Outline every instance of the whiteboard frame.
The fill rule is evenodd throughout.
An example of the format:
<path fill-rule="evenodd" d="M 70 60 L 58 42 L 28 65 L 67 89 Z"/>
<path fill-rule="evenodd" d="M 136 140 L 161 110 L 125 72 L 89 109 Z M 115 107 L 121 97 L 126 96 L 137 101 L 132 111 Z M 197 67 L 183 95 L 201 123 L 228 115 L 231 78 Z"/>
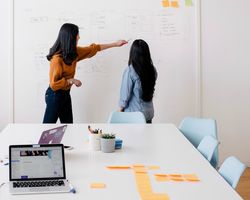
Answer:
<path fill-rule="evenodd" d="M 195 13 L 195 20 L 196 18 L 195 24 L 196 30 L 195 28 L 196 38 L 196 43 L 195 45 L 196 49 L 195 56 L 196 54 L 195 63 L 195 79 L 196 77 L 195 84 L 195 113 L 196 117 L 201 117 L 203 116 L 202 109 L 203 105 L 202 98 L 202 80 L 201 51 L 201 0 L 196 0 Z M 9 105 L 9 122 L 15 123 L 15 92 L 14 81 L 15 83 L 14 76 L 15 65 L 14 58 L 14 52 L 15 54 L 14 47 L 15 43 L 14 39 L 15 15 L 14 11 L 15 9 L 15 0 L 11 0 L 10 3 L 10 9 L 11 7 L 10 16 L 10 20 L 12 23 L 10 27 L 10 46 L 11 44 L 10 51 L 10 64 L 9 85 L 10 90 L 9 95 L 10 102 Z"/>

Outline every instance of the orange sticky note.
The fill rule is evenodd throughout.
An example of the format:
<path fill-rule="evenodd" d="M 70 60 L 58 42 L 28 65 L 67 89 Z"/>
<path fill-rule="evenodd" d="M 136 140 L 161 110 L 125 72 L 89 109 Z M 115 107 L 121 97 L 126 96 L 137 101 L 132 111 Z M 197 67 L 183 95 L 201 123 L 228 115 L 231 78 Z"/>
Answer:
<path fill-rule="evenodd" d="M 182 175 L 180 174 L 169 174 L 169 176 L 174 177 L 182 177 Z"/>
<path fill-rule="evenodd" d="M 169 175 L 165 174 L 154 174 L 154 176 L 159 177 L 167 177 Z"/>
<path fill-rule="evenodd" d="M 171 180 L 176 181 L 183 181 L 185 180 L 181 177 L 170 177 Z"/>
<path fill-rule="evenodd" d="M 194 174 L 184 174 L 183 177 L 188 181 L 194 181 L 192 182 L 200 181 L 198 177 Z"/>
<path fill-rule="evenodd" d="M 158 166 L 148 166 L 148 169 L 151 170 L 159 170 L 161 168 Z"/>
<path fill-rule="evenodd" d="M 144 168 L 145 166 L 146 165 L 139 164 L 135 164 L 134 163 L 133 168 Z"/>
<path fill-rule="evenodd" d="M 170 5 L 168 0 L 163 0 L 162 2 L 162 6 L 165 7 L 169 7 Z"/>
<path fill-rule="evenodd" d="M 108 169 L 129 169 L 132 167 L 128 166 L 107 166 Z"/>
<path fill-rule="evenodd" d="M 93 189 L 101 189 L 106 188 L 106 185 L 103 183 L 91 183 L 90 187 Z"/>
<path fill-rule="evenodd" d="M 166 177 L 157 176 L 155 177 L 156 181 L 160 182 L 169 181 L 169 179 L 170 178 Z"/>
<path fill-rule="evenodd" d="M 172 7 L 177 8 L 179 7 L 178 1 L 172 1 L 171 4 Z"/>

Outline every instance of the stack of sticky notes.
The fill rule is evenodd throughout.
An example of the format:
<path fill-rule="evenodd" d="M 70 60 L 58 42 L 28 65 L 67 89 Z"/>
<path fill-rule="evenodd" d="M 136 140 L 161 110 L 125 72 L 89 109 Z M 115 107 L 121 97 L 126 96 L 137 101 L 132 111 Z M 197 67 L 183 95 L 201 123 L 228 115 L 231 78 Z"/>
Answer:
<path fill-rule="evenodd" d="M 166 181 L 185 181 L 196 182 L 200 181 L 198 177 L 194 174 L 156 174 L 154 175 L 156 180 L 157 181 L 161 182 Z"/>
<path fill-rule="evenodd" d="M 122 147 L 122 142 L 124 142 L 120 139 L 116 139 L 115 142 L 115 149 L 121 149 Z"/>

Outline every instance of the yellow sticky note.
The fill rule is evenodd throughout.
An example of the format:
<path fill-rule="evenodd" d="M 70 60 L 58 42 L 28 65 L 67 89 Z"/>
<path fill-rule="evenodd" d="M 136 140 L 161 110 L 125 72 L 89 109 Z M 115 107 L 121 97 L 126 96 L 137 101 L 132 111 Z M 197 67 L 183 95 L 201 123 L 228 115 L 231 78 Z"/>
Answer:
<path fill-rule="evenodd" d="M 172 1 L 171 4 L 172 7 L 177 8 L 179 7 L 179 5 L 178 1 Z"/>
<path fill-rule="evenodd" d="M 170 5 L 168 0 L 163 0 L 162 2 L 162 6 L 165 7 L 169 7 Z"/>
<path fill-rule="evenodd" d="M 106 185 L 103 183 L 91 183 L 90 187 L 93 189 L 101 189 L 106 188 Z"/>
<path fill-rule="evenodd" d="M 191 7 L 189 6 L 193 6 L 193 4 L 192 0 L 185 0 L 185 5 Z"/>
<path fill-rule="evenodd" d="M 160 168 L 160 166 L 148 166 L 148 169 L 151 170 L 159 170 Z"/>

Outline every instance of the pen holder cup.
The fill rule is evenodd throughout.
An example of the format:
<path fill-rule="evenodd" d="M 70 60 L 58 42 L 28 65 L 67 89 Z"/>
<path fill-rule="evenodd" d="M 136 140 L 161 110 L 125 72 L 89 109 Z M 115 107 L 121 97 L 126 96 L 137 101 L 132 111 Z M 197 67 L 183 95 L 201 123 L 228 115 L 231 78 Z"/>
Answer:
<path fill-rule="evenodd" d="M 101 144 L 100 140 L 101 138 L 101 134 L 89 134 L 89 148 L 92 150 L 97 151 L 101 150 Z"/>

